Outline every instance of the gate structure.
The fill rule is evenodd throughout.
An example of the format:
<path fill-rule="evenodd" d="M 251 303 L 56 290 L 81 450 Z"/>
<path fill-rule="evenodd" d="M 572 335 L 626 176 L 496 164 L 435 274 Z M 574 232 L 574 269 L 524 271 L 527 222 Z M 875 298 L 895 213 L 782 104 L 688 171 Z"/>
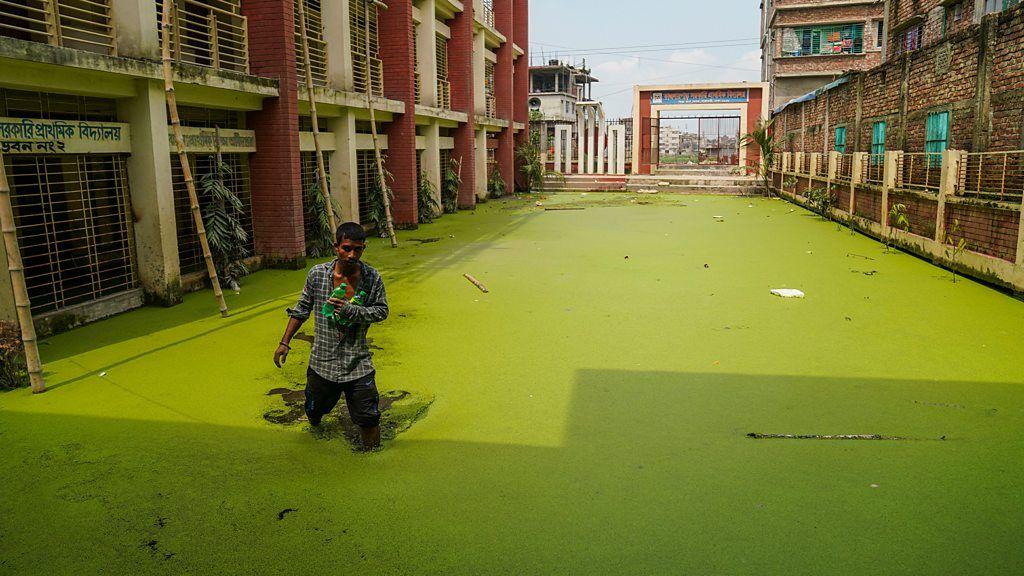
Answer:
<path fill-rule="evenodd" d="M 754 144 L 741 145 L 742 136 L 752 130 L 760 119 L 768 117 L 768 85 L 764 83 L 733 83 L 662 86 L 634 86 L 634 126 L 640 126 L 638 138 L 632 145 L 633 174 L 648 174 L 694 166 L 737 167 L 751 172 L 760 160 L 757 148 Z"/>

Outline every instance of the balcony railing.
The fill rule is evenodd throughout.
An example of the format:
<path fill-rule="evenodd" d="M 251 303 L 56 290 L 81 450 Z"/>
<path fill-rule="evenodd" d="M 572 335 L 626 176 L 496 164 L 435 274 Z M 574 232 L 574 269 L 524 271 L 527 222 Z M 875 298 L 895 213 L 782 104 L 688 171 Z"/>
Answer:
<path fill-rule="evenodd" d="M 451 85 L 448 80 L 439 78 L 437 81 L 437 106 L 442 109 L 449 110 L 451 109 Z"/>
<path fill-rule="evenodd" d="M 884 183 L 885 161 L 885 154 L 868 154 L 864 160 L 862 167 L 861 181 L 869 184 L 880 185 Z"/>
<path fill-rule="evenodd" d="M 942 154 L 924 152 L 922 153 L 906 153 L 900 154 L 897 164 L 897 174 L 898 178 L 897 187 L 909 189 L 914 189 L 932 192 L 938 192 L 941 183 L 942 161 Z"/>
<path fill-rule="evenodd" d="M 958 194 L 990 200 L 1013 202 L 1021 202 L 1024 191 L 1024 151 L 1005 151 L 1007 152 L 966 153 L 960 165 L 957 187 Z"/>
<path fill-rule="evenodd" d="M 111 11 L 110 0 L 0 0 L 0 35 L 57 46 L 88 51 L 108 55 L 116 55 L 115 32 Z"/>
<path fill-rule="evenodd" d="M 241 15 L 239 0 L 174 0 L 171 47 L 172 56 L 176 61 L 212 68 L 247 73 L 249 68 L 247 25 L 246 17 Z M 158 5 L 158 19 L 161 10 Z"/>

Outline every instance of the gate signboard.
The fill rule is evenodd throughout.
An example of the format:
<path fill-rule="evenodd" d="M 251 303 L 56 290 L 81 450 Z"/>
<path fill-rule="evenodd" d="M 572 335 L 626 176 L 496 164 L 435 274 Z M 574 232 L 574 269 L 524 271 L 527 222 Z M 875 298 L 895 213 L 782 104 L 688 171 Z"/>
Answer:
<path fill-rule="evenodd" d="M 749 101 L 749 89 L 710 89 L 705 90 L 662 91 L 651 93 L 651 104 L 658 105 L 700 104 L 715 103 L 745 103 Z"/>

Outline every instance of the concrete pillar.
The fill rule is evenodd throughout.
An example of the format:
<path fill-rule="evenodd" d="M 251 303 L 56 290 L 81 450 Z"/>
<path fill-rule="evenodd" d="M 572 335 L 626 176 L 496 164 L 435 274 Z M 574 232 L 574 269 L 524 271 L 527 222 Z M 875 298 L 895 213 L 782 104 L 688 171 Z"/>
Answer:
<path fill-rule="evenodd" d="M 349 0 L 323 0 L 322 9 L 327 56 L 328 76 L 331 87 L 339 90 L 348 91 L 354 90 L 354 84 L 352 54 L 350 47 L 351 40 Z"/>
<path fill-rule="evenodd" d="M 966 152 L 958 150 L 944 150 L 941 158 L 942 162 L 940 184 L 937 200 L 936 221 L 936 233 L 935 240 L 940 243 L 945 243 L 946 227 L 945 209 L 947 196 L 956 194 L 956 183 L 958 182 L 961 164 L 966 156 Z"/>
<path fill-rule="evenodd" d="M 118 115 L 121 120 L 131 125 L 131 154 L 127 162 L 133 211 L 135 216 L 134 233 L 138 276 L 147 302 L 168 306 L 181 302 L 180 272 L 170 154 L 165 94 L 161 82 L 141 79 L 136 81 L 137 97 L 118 101 Z"/>
<path fill-rule="evenodd" d="M 418 221 L 416 178 L 416 143 L 414 58 L 412 41 L 412 3 L 407 0 L 386 0 L 389 9 L 378 11 L 380 54 L 384 70 L 383 79 L 385 97 L 405 102 L 404 114 L 395 114 L 384 130 L 388 138 L 388 148 L 384 167 L 394 176 L 390 184 L 393 194 L 391 207 L 394 224 L 397 228 L 416 228 Z"/>
<path fill-rule="evenodd" d="M 421 153 L 422 178 L 426 181 L 431 183 L 435 191 L 435 200 L 440 207 L 441 197 L 440 193 L 442 176 L 440 166 L 440 127 L 436 122 L 422 128 L 423 134 L 425 141 L 425 148 Z"/>
<path fill-rule="evenodd" d="M 474 170 L 476 177 L 476 187 L 474 192 L 477 199 L 482 199 L 486 198 L 489 178 L 487 160 L 487 131 L 484 129 L 478 129 L 476 133 Z"/>
<path fill-rule="evenodd" d="M 577 173 L 581 174 L 585 173 L 585 112 L 583 107 L 577 107 L 577 119 L 576 123 L 577 133 Z"/>
<path fill-rule="evenodd" d="M 343 109 L 340 116 L 327 118 L 327 126 L 330 133 L 334 135 L 336 142 L 336 149 L 330 153 L 330 189 L 332 198 L 336 201 L 341 212 L 341 222 L 353 221 L 359 222 L 359 206 L 357 160 L 357 150 L 354 136 L 356 128 L 355 112 L 350 109 Z"/>
<path fill-rule="evenodd" d="M 417 37 L 416 36 L 418 60 L 417 68 L 420 78 L 420 100 L 424 106 L 439 107 L 437 84 L 437 74 L 438 70 L 436 52 L 437 23 L 436 14 L 436 0 L 422 0 L 419 4 L 421 22 L 416 25 Z"/>
<path fill-rule="evenodd" d="M 560 171 L 561 169 L 563 158 L 563 131 L 561 130 L 559 125 L 555 125 L 553 146 L 554 150 L 554 155 L 553 162 L 555 171 Z M 541 140 L 543 144 L 546 135 L 542 134 Z"/>
<path fill-rule="evenodd" d="M 475 113 L 483 116 L 487 115 L 486 111 L 485 66 L 486 60 L 485 56 L 486 48 L 484 32 L 481 30 L 474 33 L 472 47 L 473 77 L 473 84 L 475 108 Z"/>
<path fill-rule="evenodd" d="M 602 118 L 599 123 L 597 151 L 597 174 L 606 174 L 606 160 L 605 155 L 607 136 L 607 126 L 605 121 Z"/>
<path fill-rule="evenodd" d="M 157 9 L 156 2 L 141 2 L 137 0 L 111 0 L 112 14 L 116 31 L 116 42 L 118 55 L 124 57 L 160 59 L 160 50 L 158 26 L 153 24 L 159 21 L 160 15 Z"/>
<path fill-rule="evenodd" d="M 596 109 L 591 107 L 588 111 L 587 116 L 587 127 L 586 140 L 587 146 L 586 155 L 586 166 L 588 174 L 594 174 L 596 166 L 596 156 L 598 152 L 596 149 L 597 143 L 595 142 L 596 130 Z"/>

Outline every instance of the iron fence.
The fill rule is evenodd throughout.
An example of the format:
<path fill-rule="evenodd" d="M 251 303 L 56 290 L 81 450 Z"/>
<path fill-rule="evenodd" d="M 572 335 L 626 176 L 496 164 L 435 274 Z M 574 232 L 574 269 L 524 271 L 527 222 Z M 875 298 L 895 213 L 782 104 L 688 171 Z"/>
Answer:
<path fill-rule="evenodd" d="M 1012 151 L 977 153 L 968 153 L 961 162 L 957 185 L 958 194 L 983 199 L 1019 203 L 1024 195 L 1024 151 Z"/>

